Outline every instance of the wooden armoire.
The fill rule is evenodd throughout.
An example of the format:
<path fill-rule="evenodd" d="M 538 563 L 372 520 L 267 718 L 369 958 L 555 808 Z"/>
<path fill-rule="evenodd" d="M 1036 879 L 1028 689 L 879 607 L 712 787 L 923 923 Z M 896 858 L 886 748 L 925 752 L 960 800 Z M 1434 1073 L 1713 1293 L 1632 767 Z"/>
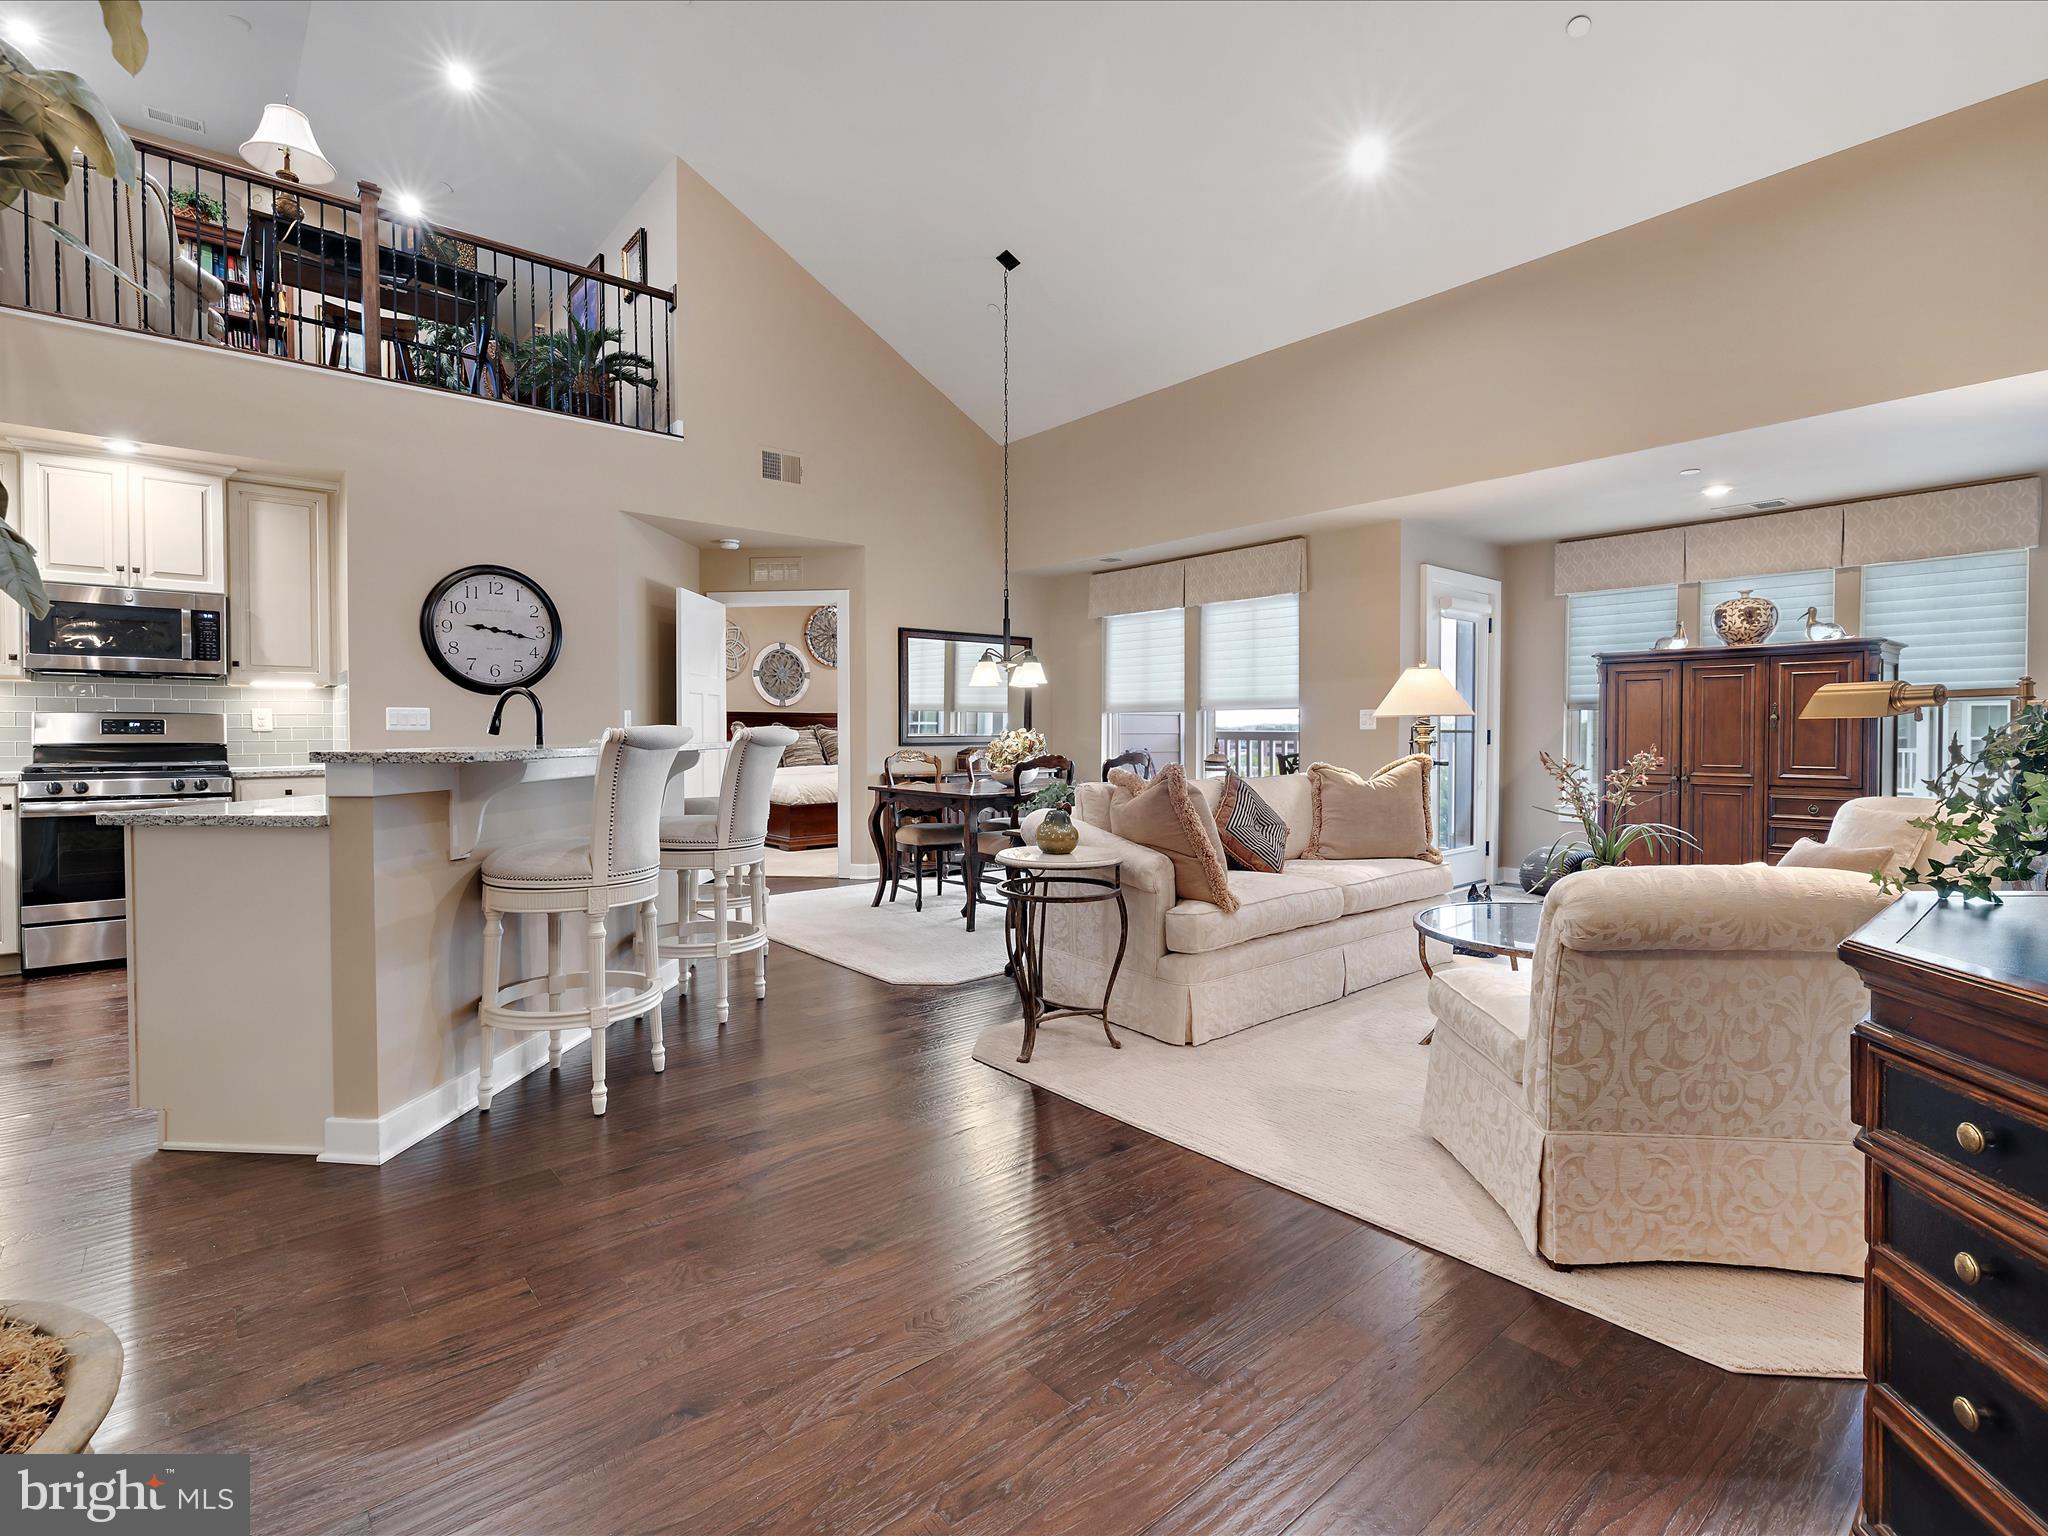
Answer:
<path fill-rule="evenodd" d="M 1604 768 L 1611 769 L 1643 749 L 1656 752 L 1666 765 L 1631 819 L 1675 824 L 1694 838 L 1699 846 L 1656 856 L 1639 850 L 1636 862 L 1738 863 L 1776 860 L 1801 837 L 1824 838 L 1837 807 L 1857 796 L 1891 793 L 1895 724 L 1889 720 L 1802 720 L 1799 713 L 1814 691 L 1825 683 L 1891 680 L 1898 676 L 1899 645 L 1878 638 L 1602 655 L 1600 665 Z"/>

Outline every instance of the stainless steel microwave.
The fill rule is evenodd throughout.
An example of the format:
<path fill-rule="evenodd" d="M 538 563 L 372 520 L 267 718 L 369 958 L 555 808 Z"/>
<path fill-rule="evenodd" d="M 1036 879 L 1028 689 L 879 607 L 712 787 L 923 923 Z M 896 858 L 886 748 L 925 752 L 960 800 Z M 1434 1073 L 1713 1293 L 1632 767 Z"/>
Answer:
<path fill-rule="evenodd" d="M 45 617 L 26 621 L 25 667 L 34 673 L 225 678 L 224 603 L 219 594 L 60 584 L 46 587 L 52 604 Z"/>

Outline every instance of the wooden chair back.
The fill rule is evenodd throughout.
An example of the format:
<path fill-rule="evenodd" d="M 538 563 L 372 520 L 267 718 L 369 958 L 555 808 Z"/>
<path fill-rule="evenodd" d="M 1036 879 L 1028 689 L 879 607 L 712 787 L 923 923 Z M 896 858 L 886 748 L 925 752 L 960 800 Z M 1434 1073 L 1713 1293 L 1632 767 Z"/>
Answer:
<path fill-rule="evenodd" d="M 1021 761 L 1015 767 L 1013 781 L 1017 790 L 1023 793 L 1042 787 L 1047 782 L 1056 779 L 1072 784 L 1076 773 L 1070 758 L 1056 754 L 1045 754 Z"/>
<path fill-rule="evenodd" d="M 937 783 L 942 777 L 942 762 L 936 754 L 921 749 L 901 748 L 885 756 L 883 763 L 884 782 L 890 785 L 928 781 Z M 918 764 L 923 771 L 910 770 L 909 765 Z"/>
<path fill-rule="evenodd" d="M 1111 770 L 1118 767 L 1130 767 L 1143 779 L 1149 780 L 1154 774 L 1153 758 L 1148 748 L 1136 746 L 1104 761 L 1101 770 L 1101 778 L 1106 781 Z"/>

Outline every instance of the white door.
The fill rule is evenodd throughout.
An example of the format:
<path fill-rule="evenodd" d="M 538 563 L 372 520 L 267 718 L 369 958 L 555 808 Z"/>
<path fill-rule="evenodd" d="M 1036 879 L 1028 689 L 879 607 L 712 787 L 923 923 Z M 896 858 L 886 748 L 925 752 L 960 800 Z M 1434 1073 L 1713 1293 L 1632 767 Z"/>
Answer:
<path fill-rule="evenodd" d="M 40 567 L 46 582 L 115 586 L 130 584 L 127 572 L 128 520 L 126 466 L 115 461 L 25 455 L 23 479 L 25 492 L 24 534 L 37 548 Z"/>
<path fill-rule="evenodd" d="M 318 686 L 331 681 L 327 540 L 328 497 L 318 490 L 238 484 L 230 488 L 229 633 L 232 682 L 291 681 Z"/>
<path fill-rule="evenodd" d="M 129 584 L 160 589 L 225 592 L 225 521 L 221 478 L 181 469 L 137 463 L 129 467 L 129 534 L 127 545 Z"/>
<path fill-rule="evenodd" d="M 688 589 L 677 588 L 677 723 L 692 728 L 695 742 L 716 745 L 726 740 L 725 605 Z M 683 775 L 686 795 L 716 794 L 723 769 L 723 753 L 708 753 Z"/>
<path fill-rule="evenodd" d="M 1468 717 L 1444 717 L 1437 720 L 1435 801 L 1439 842 L 1455 882 L 1491 881 L 1499 860 L 1493 845 L 1498 818 L 1496 761 L 1499 720 L 1495 681 L 1498 675 L 1500 582 L 1428 565 L 1422 568 L 1423 660 L 1443 671 L 1475 713 Z"/>

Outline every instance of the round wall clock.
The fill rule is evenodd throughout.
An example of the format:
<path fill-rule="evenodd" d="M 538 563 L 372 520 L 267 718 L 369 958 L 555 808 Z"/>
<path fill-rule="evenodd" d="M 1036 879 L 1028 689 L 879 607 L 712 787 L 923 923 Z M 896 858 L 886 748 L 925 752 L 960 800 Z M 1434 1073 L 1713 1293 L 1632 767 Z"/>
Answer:
<path fill-rule="evenodd" d="M 805 644 L 811 655 L 820 665 L 830 668 L 837 667 L 838 610 L 836 604 L 820 606 L 812 610 L 806 621 L 804 633 Z"/>
<path fill-rule="evenodd" d="M 478 564 L 455 571 L 436 584 L 422 604 L 420 624 L 422 642 L 438 669 L 457 685 L 481 693 L 498 693 L 507 687 L 535 684 L 555 666 L 562 643 L 559 612 L 549 595 L 524 574 L 500 565 Z"/>
<path fill-rule="evenodd" d="M 737 676 L 746 669 L 746 661 L 750 647 L 745 631 L 734 621 L 728 620 L 725 629 L 725 661 L 726 675 L 729 679 Z"/>
<path fill-rule="evenodd" d="M 762 648 L 758 654 L 752 672 L 754 683 L 762 698 L 771 704 L 786 707 L 801 700 L 808 688 L 811 678 L 810 669 L 799 652 L 785 642 L 776 642 Z"/>

